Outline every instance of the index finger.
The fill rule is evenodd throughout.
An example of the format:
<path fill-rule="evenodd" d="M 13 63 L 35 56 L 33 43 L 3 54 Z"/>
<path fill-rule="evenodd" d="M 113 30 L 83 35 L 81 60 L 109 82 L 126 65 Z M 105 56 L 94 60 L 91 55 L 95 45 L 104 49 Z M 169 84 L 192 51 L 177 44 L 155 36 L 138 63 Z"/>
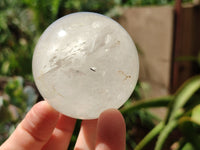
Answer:
<path fill-rule="evenodd" d="M 62 150 L 66 150 L 68 146 L 74 129 L 76 121 L 76 119 L 71 118 L 67 116 L 61 114 L 59 118 L 58 122 L 53 132 L 51 137 L 48 142 L 47 142 L 43 148 L 43 150 L 57 150 L 55 149 Z"/>
<path fill-rule="evenodd" d="M 7 149 L 12 150 L 16 149 L 25 150 L 32 150 L 41 149 L 43 146 L 49 139 L 55 127 L 58 120 L 59 114 L 59 113 L 50 106 L 46 101 L 42 101 L 33 106 L 33 107 L 28 113 L 24 119 L 18 126 L 11 136 L 9 138 L 0 148 L 0 150 L 5 150 Z"/>

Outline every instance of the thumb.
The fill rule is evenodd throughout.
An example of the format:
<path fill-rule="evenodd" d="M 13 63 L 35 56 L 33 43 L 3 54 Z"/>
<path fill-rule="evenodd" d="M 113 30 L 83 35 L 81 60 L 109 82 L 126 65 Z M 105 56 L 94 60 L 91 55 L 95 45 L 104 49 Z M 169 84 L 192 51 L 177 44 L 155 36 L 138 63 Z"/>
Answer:
<path fill-rule="evenodd" d="M 115 109 L 110 109 L 105 111 L 100 115 L 97 126 L 96 145 L 96 150 L 125 150 L 126 140 L 126 131 L 125 122 L 123 117 L 119 111 Z"/>

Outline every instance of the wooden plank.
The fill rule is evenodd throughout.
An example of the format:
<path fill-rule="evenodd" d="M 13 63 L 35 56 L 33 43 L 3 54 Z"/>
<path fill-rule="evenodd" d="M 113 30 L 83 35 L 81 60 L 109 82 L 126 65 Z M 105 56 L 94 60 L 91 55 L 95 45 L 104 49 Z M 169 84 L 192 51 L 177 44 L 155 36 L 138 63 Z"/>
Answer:
<path fill-rule="evenodd" d="M 200 49 L 199 42 L 200 44 L 200 15 L 199 6 L 189 5 L 176 9 L 176 22 L 175 37 L 173 53 L 172 58 L 172 66 L 171 87 L 171 91 L 172 93 L 177 90 L 178 87 L 187 79 L 197 73 L 195 70 L 196 66 L 195 66 L 193 61 L 188 61 L 189 57 L 192 56 L 196 56 L 198 52 Z M 185 60 L 179 58 L 182 58 L 185 57 Z"/>

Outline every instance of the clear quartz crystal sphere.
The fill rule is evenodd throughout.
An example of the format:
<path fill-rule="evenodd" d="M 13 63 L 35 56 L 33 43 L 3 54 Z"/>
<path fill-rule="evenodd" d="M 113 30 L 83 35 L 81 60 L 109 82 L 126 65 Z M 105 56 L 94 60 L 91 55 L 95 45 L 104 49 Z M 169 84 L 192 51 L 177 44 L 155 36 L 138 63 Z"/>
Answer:
<path fill-rule="evenodd" d="M 100 14 L 87 12 L 83 12 L 79 13 L 75 13 L 62 17 L 50 25 L 44 32 L 40 38 L 35 48 L 32 65 L 34 79 L 41 94 L 49 104 L 59 112 L 71 117 L 81 119 L 91 119 L 98 118 L 101 112 L 109 108 L 118 108 L 124 104 L 134 90 L 138 77 L 139 67 L 138 56 L 135 45 L 129 35 L 118 23 L 111 19 Z"/>

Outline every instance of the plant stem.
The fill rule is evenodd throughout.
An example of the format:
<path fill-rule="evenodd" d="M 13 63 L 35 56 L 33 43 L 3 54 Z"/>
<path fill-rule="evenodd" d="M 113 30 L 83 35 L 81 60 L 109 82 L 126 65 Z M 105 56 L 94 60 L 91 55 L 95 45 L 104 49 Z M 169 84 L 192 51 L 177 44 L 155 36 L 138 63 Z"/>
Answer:
<path fill-rule="evenodd" d="M 159 132 L 163 129 L 164 125 L 164 122 L 162 122 L 160 123 L 147 134 L 142 140 L 143 141 L 139 141 L 141 142 L 135 147 L 135 150 L 140 150 L 146 146 L 155 136 L 159 134 Z"/>
<path fill-rule="evenodd" d="M 173 120 L 175 117 L 175 115 L 176 111 L 177 111 L 186 104 L 186 103 L 190 98 L 200 87 L 200 76 L 196 76 L 186 81 L 176 93 L 174 98 L 175 98 L 173 102 L 172 100 L 171 107 L 170 109 L 169 107 L 168 114 L 166 120 L 166 124 L 169 121 Z"/>
<path fill-rule="evenodd" d="M 134 103 L 126 107 L 123 107 L 121 110 L 121 112 L 122 114 L 131 112 L 132 111 L 133 111 L 143 108 L 161 107 L 165 107 L 168 106 L 168 105 L 171 101 L 173 98 L 173 96 L 166 96 L 168 97 L 163 97 L 154 99 L 146 100 L 142 100 Z"/>
<path fill-rule="evenodd" d="M 164 128 L 160 134 L 156 143 L 155 150 L 162 150 L 162 148 L 164 144 L 164 143 L 166 140 L 168 136 L 178 124 L 178 121 L 177 120 L 173 120 L 169 122 Z"/>
<path fill-rule="evenodd" d="M 161 132 L 156 143 L 155 150 L 161 150 L 164 144 L 164 143 L 169 135 L 174 129 L 174 128 L 178 126 L 178 118 L 183 115 L 184 111 L 183 109 L 177 109 L 179 110 L 175 111 L 174 115 L 174 119 L 169 122 L 168 122 L 166 125 L 164 121 L 165 126 Z"/>

